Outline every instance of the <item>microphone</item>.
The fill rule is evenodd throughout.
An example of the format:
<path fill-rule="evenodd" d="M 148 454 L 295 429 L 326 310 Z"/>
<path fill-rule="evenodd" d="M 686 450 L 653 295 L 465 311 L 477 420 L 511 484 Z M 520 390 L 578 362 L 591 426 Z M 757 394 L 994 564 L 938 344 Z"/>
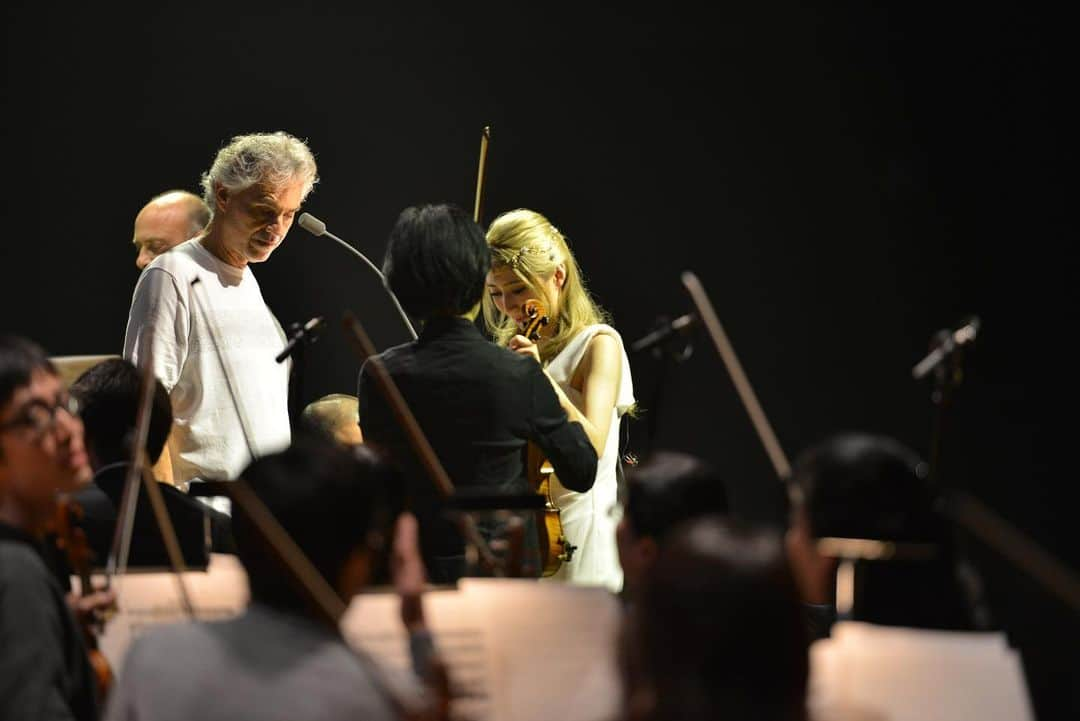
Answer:
<path fill-rule="evenodd" d="M 698 326 L 700 319 L 696 313 L 688 313 L 670 321 L 666 321 L 657 329 L 631 344 L 631 351 L 636 353 L 656 347 L 675 335 L 688 333 Z"/>
<path fill-rule="evenodd" d="M 325 223 L 317 218 L 305 212 L 299 217 L 298 222 L 301 227 L 316 237 L 326 236 L 335 241 L 347 250 L 361 259 L 380 279 L 411 336 L 415 340 L 417 335 L 407 315 L 402 308 L 396 297 L 387 285 L 385 277 L 381 270 L 362 253 L 347 242 L 327 231 Z"/>
<path fill-rule="evenodd" d="M 314 317 L 302 326 L 296 327 L 294 332 L 282 351 L 275 358 L 276 363 L 281 363 L 290 356 L 297 346 L 304 341 L 313 342 L 317 339 L 317 333 L 321 330 L 324 323 L 324 317 Z"/>
<path fill-rule="evenodd" d="M 326 232 L 326 224 L 313 216 L 305 212 L 300 217 L 298 222 L 301 227 L 317 237 L 324 235 Z"/>
<path fill-rule="evenodd" d="M 912 370 L 912 375 L 915 380 L 921 379 L 936 368 L 947 357 L 957 348 L 973 342 L 976 338 L 981 326 L 981 319 L 974 315 L 969 317 L 963 325 L 954 331 L 940 331 L 941 341 L 929 354 L 916 364 Z"/>

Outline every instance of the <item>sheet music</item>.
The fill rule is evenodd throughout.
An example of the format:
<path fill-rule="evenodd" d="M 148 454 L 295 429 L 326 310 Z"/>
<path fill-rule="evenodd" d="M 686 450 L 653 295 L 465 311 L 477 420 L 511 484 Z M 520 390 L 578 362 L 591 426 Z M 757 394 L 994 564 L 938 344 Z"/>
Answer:
<path fill-rule="evenodd" d="M 516 721 L 599 721 L 616 717 L 619 708 L 620 686 L 615 664 L 615 641 L 621 614 L 618 600 L 606 589 L 513 579 L 461 579 L 461 593 L 482 609 L 490 625 L 492 665 L 496 672 L 491 684 L 497 689 L 494 700 L 498 718 Z"/>
<path fill-rule="evenodd" d="M 1002 634 L 940 631 L 906 628 L 884 627 L 861 623 L 846 622 L 835 625 L 833 636 L 811 646 L 810 700 L 816 718 L 825 721 L 836 719 L 886 719 L 890 721 L 947 721 L 970 718 L 982 721 L 1029 721 L 1034 719 L 1018 654 L 1008 646 Z"/>
<path fill-rule="evenodd" d="M 128 648 L 133 640 L 151 626 L 168 623 L 185 622 L 189 619 L 181 603 L 174 573 L 170 572 L 131 572 L 113 577 L 112 586 L 117 594 L 119 611 L 106 625 L 99 639 L 99 646 L 115 673 L 120 672 Z M 183 576 L 198 621 L 218 620 L 238 615 L 248 605 L 249 597 L 246 573 L 235 555 L 212 554 L 206 571 L 185 572 Z M 95 583 L 104 583 L 104 576 L 93 578 Z M 73 578 L 73 588 L 78 588 L 78 579 Z"/>
<path fill-rule="evenodd" d="M 492 712 L 490 630 L 477 605 L 457 590 L 437 590 L 425 593 L 423 601 L 426 620 L 438 651 L 448 667 L 456 699 L 451 704 L 451 718 L 474 721 L 488 721 L 497 717 Z M 404 674 L 413 672 L 408 645 L 408 637 L 400 618 L 400 599 L 395 593 L 362 593 L 354 598 L 341 624 L 343 634 L 348 642 L 362 648 L 388 669 Z"/>
<path fill-rule="evenodd" d="M 614 717 L 620 695 L 613 653 L 620 614 L 618 600 L 605 589 L 507 579 L 462 579 L 458 589 L 432 590 L 424 594 L 425 615 L 437 649 L 447 665 L 457 697 L 451 704 L 452 718 L 473 721 L 602 721 Z M 122 611 L 107 624 L 98 644 L 115 671 L 119 673 L 129 644 L 152 625 L 187 621 L 172 572 L 126 574 L 113 579 Z M 393 674 L 413 674 L 407 635 L 400 618 L 400 599 L 394 592 L 375 592 L 356 595 L 340 624 L 346 641 L 364 650 Z M 236 557 L 214 554 L 206 571 L 183 574 L 199 621 L 224 619 L 240 614 L 250 602 L 246 574 Z"/>
<path fill-rule="evenodd" d="M 431 591 L 424 596 L 425 614 L 437 648 L 449 667 L 454 689 L 464 695 L 450 706 L 454 719 L 515 721 L 600 721 L 614 717 L 618 707 L 619 684 L 614 662 L 615 637 L 620 615 L 617 599 L 605 589 L 513 579 L 461 579 L 458 590 Z M 399 618 L 399 600 L 393 593 L 363 594 L 355 598 L 342 624 L 344 636 L 390 668 L 405 672 L 411 668 L 406 635 Z"/>

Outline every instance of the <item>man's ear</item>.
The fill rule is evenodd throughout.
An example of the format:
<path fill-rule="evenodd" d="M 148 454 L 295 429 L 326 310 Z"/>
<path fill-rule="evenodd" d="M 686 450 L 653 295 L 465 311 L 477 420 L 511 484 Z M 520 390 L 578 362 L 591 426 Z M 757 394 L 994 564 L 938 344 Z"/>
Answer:
<path fill-rule="evenodd" d="M 214 187 L 215 208 L 217 212 L 224 212 L 230 197 L 228 189 L 218 182 Z"/>

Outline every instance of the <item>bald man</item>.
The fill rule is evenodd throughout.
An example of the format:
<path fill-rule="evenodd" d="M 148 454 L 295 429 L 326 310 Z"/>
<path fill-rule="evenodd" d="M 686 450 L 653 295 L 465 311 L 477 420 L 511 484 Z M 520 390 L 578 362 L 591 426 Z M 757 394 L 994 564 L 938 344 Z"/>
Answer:
<path fill-rule="evenodd" d="M 204 201 L 195 194 L 180 190 L 170 190 L 155 196 L 140 210 L 135 220 L 133 242 L 137 250 L 136 265 L 141 271 L 158 256 L 175 246 L 199 234 L 209 222 L 210 212 Z"/>

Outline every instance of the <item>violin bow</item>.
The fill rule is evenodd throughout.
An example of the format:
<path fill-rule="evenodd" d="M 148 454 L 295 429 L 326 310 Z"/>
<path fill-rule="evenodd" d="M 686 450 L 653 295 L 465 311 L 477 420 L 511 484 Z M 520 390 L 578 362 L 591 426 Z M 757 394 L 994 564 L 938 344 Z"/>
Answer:
<path fill-rule="evenodd" d="M 140 388 L 140 395 L 132 441 L 132 455 L 125 479 L 112 545 L 106 567 L 106 581 L 107 587 L 113 575 L 126 573 L 138 496 L 137 487 L 141 479 L 145 488 L 175 577 L 182 606 L 189 619 L 194 619 L 195 613 L 187 587 L 182 575 L 186 568 L 172 521 L 167 512 L 158 482 L 152 475 L 146 453 L 146 446 L 156 379 L 153 370 L 153 354 L 152 345 L 148 344 L 143 358 Z"/>
<path fill-rule="evenodd" d="M 486 166 L 487 151 L 491 136 L 491 131 L 490 126 L 483 126 L 480 146 L 477 181 L 475 202 L 474 207 L 474 220 L 478 225 L 481 221 L 482 205 Z"/>
<path fill-rule="evenodd" d="M 753 425 L 780 481 L 786 485 L 791 475 L 791 466 L 767 418 L 728 338 L 702 285 L 694 273 L 687 271 L 681 275 L 681 280 L 697 309 L 698 314 L 714 343 L 721 358 L 750 417 Z"/>
<path fill-rule="evenodd" d="M 348 608 L 347 604 L 284 528 L 241 475 L 226 484 L 229 497 L 246 515 L 261 538 L 273 552 L 279 565 L 297 586 L 325 622 L 340 635 L 340 622 Z M 368 668 L 381 692 L 398 713 L 405 719 L 420 718 L 422 703 L 398 691 L 375 661 L 360 649 L 346 644 L 354 656 Z M 246 418 L 234 389 L 216 338 L 212 337 L 216 352 L 227 382 L 226 387 L 239 419 L 252 460 L 257 458 L 247 429 Z M 198 280 L 192 282 L 193 289 Z"/>
<path fill-rule="evenodd" d="M 394 413 L 397 422 L 408 438 L 413 450 L 417 454 L 439 493 L 446 498 L 454 493 L 454 486 L 447 473 L 393 380 L 376 354 L 375 348 L 360 322 L 350 311 L 345 311 L 343 325 L 350 344 L 362 365 L 367 363 L 378 386 Z M 486 564 L 496 571 L 496 575 L 502 575 L 503 567 L 479 532 L 473 518 L 465 514 L 459 517 L 459 529 L 466 540 L 472 543 Z"/>

